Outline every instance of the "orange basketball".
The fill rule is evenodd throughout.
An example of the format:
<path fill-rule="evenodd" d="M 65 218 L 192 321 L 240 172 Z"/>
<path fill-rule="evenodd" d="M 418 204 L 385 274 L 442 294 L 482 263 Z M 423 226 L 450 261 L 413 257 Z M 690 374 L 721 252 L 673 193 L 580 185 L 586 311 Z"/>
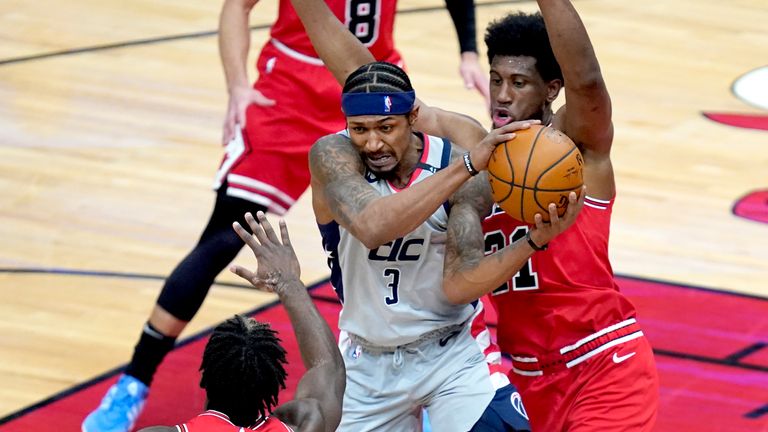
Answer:
<path fill-rule="evenodd" d="M 529 129 L 516 131 L 516 137 L 497 147 L 492 154 L 488 166 L 489 180 L 494 200 L 508 214 L 515 219 L 532 224 L 536 213 L 540 213 L 545 221 L 549 220 L 547 207 L 551 202 L 557 205 L 559 216 L 563 215 L 568 204 L 568 196 L 571 191 L 579 193 L 583 183 L 583 158 L 575 144 L 563 133 L 555 129 L 534 124 Z"/>

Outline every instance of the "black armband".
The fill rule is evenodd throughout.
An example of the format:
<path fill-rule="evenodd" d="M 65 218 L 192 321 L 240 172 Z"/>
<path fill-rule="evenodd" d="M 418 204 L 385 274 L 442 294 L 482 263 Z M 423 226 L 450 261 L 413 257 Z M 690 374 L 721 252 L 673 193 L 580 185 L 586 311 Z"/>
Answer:
<path fill-rule="evenodd" d="M 531 235 L 531 231 L 527 231 L 525 237 L 525 238 L 530 246 L 532 248 L 536 251 L 542 251 L 547 250 L 549 244 L 545 244 L 542 246 L 537 245 L 532 239 L 530 233 Z"/>
<path fill-rule="evenodd" d="M 461 53 L 466 52 L 473 52 L 477 53 L 475 9 L 474 0 L 445 0 L 446 6 L 449 12 L 457 33 Z"/>
<path fill-rule="evenodd" d="M 471 163 L 470 154 L 471 153 L 467 152 L 463 154 L 463 161 L 466 168 L 470 175 L 470 176 L 474 176 L 478 174 L 479 173 Z"/>

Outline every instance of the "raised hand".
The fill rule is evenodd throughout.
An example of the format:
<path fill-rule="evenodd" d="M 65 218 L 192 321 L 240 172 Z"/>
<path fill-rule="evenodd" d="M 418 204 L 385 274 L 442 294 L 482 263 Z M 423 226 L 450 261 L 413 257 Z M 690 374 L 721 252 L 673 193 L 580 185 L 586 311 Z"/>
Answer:
<path fill-rule="evenodd" d="M 245 219 L 254 234 L 249 233 L 237 222 L 233 223 L 233 227 L 237 234 L 252 250 L 257 260 L 258 266 L 255 272 L 238 265 L 230 266 L 231 271 L 249 282 L 256 288 L 263 291 L 281 294 L 281 290 L 287 286 L 289 282 L 300 281 L 300 266 L 294 250 L 291 244 L 285 222 L 281 220 L 280 225 L 281 238 L 278 237 L 263 212 L 258 212 L 256 220 L 251 213 L 246 213 Z"/>
<path fill-rule="evenodd" d="M 246 112 L 249 105 L 254 104 L 261 106 L 274 106 L 277 102 L 266 97 L 259 91 L 247 86 L 234 87 L 230 92 L 228 107 L 223 127 L 222 141 L 225 145 L 234 138 L 235 132 L 237 127 L 245 128 L 246 122 Z"/>

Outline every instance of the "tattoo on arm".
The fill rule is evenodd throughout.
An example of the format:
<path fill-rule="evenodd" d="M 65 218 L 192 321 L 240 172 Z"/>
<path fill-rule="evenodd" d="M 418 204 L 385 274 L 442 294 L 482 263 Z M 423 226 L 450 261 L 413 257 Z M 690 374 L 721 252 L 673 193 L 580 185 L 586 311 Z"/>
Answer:
<path fill-rule="evenodd" d="M 471 179 L 454 195 L 448 223 L 448 230 L 445 263 L 445 273 L 453 274 L 476 267 L 484 255 L 484 241 L 482 229 L 482 220 L 490 211 L 492 204 L 488 182 L 485 173 L 481 174 Z"/>
<path fill-rule="evenodd" d="M 352 217 L 364 209 L 367 204 L 381 196 L 368 183 L 364 177 L 365 167 L 358 152 L 353 146 L 348 138 L 337 134 L 326 136 L 317 141 L 310 151 L 309 160 L 311 173 L 316 183 L 322 185 L 327 204 L 337 221 L 344 226 L 349 226 L 352 221 Z"/>

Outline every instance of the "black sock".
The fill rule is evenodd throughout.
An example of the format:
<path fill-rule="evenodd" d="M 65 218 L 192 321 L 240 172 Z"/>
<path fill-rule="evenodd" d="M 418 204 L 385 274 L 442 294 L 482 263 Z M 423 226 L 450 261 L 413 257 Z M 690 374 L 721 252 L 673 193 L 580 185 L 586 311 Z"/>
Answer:
<path fill-rule="evenodd" d="M 125 373 L 134 377 L 148 386 L 150 385 L 157 368 L 167 354 L 173 349 L 177 337 L 169 337 L 164 335 L 147 322 L 144 327 L 139 341 L 135 347 L 134 353 L 130 363 L 126 369 Z"/>

